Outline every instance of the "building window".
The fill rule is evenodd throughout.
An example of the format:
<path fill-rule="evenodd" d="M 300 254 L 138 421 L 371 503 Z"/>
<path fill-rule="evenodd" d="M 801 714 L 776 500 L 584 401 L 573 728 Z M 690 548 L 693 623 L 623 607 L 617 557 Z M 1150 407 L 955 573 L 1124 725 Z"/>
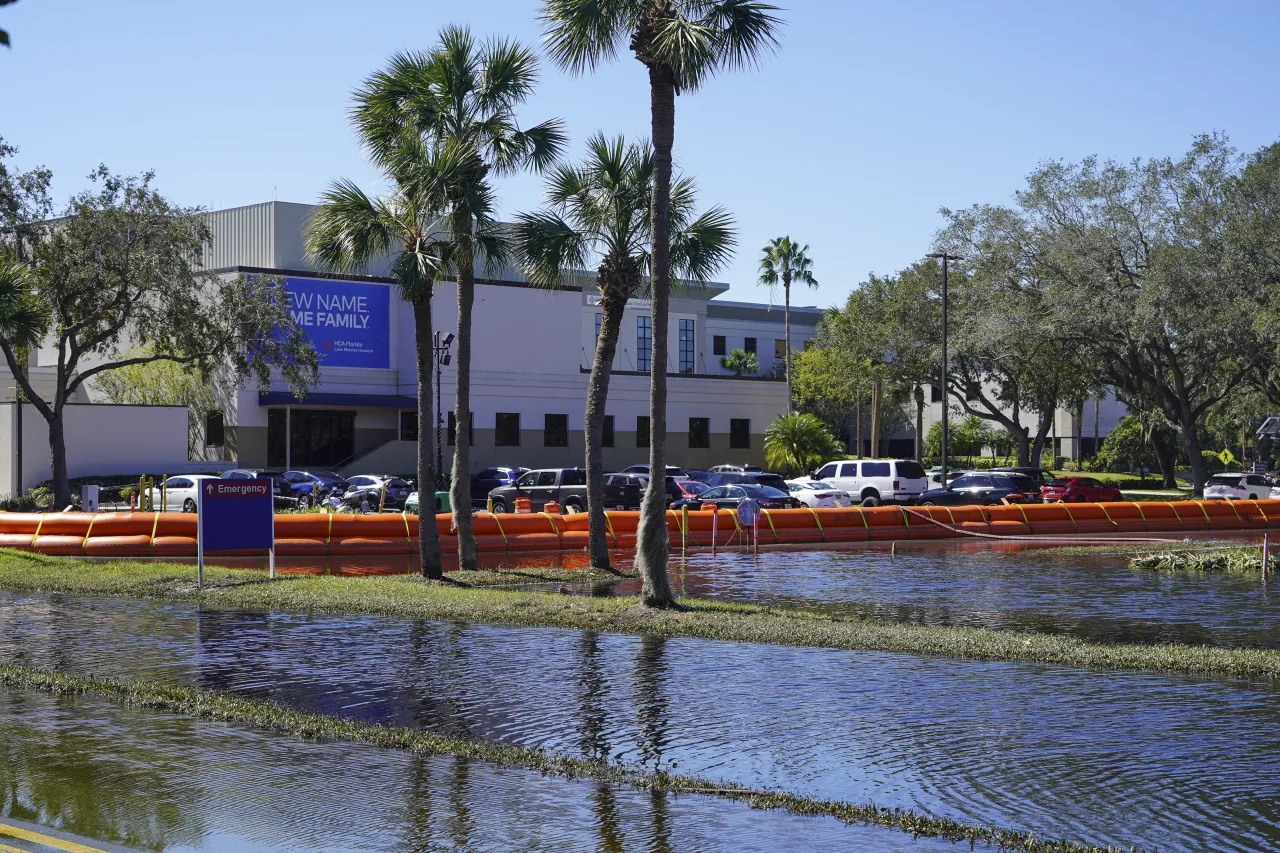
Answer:
<path fill-rule="evenodd" d="M 601 447 L 614 447 L 614 415 L 605 415 L 603 421 L 601 443 Z"/>
<path fill-rule="evenodd" d="M 399 421 L 399 435 L 401 441 L 417 442 L 418 438 L 418 412 L 407 410 L 400 412 Z"/>
<path fill-rule="evenodd" d="M 710 441 L 709 418 L 689 418 L 689 447 L 692 449 L 705 449 L 710 447 Z"/>
<path fill-rule="evenodd" d="M 750 419 L 731 419 L 730 424 L 729 445 L 731 449 L 750 449 Z"/>
<path fill-rule="evenodd" d="M 454 446 L 456 442 L 456 420 L 454 412 L 450 411 L 447 416 L 447 446 Z M 474 446 L 474 413 L 470 413 L 468 431 L 468 446 Z"/>
<path fill-rule="evenodd" d="M 637 353 L 636 370 L 647 373 L 651 368 L 651 321 L 649 316 L 637 316 Z"/>
<path fill-rule="evenodd" d="M 520 446 L 520 413 L 496 413 L 495 420 L 495 446 Z"/>
<path fill-rule="evenodd" d="M 941 403 L 943 398 L 942 390 L 938 385 L 930 385 L 930 403 Z"/>
<path fill-rule="evenodd" d="M 814 343 L 813 339 L 809 339 L 804 341 L 803 346 L 804 351 L 807 351 L 811 349 Z"/>
<path fill-rule="evenodd" d="M 757 353 L 757 339 L 753 337 L 746 337 L 744 340 L 744 350 L 749 353 Z"/>
<path fill-rule="evenodd" d="M 602 323 L 602 314 L 598 313 L 595 316 L 595 341 L 599 340 Z"/>
<path fill-rule="evenodd" d="M 648 448 L 650 445 L 650 416 L 638 416 L 636 427 L 636 446 L 639 448 Z"/>
<path fill-rule="evenodd" d="M 713 335 L 713 355 L 722 356 L 726 354 L 726 336 L 722 335 Z"/>
<path fill-rule="evenodd" d="M 680 319 L 679 324 L 679 372 L 683 374 L 691 374 L 695 372 L 695 321 L 691 319 Z"/>
<path fill-rule="evenodd" d="M 774 358 L 778 360 L 786 359 L 786 344 L 785 339 L 775 339 L 774 354 Z"/>
<path fill-rule="evenodd" d="M 568 441 L 567 414 L 546 414 L 544 420 L 544 447 L 568 447 Z"/>
<path fill-rule="evenodd" d="M 220 447 L 224 445 L 224 417 L 222 411 L 213 411 L 206 414 L 204 443 L 206 447 Z"/>

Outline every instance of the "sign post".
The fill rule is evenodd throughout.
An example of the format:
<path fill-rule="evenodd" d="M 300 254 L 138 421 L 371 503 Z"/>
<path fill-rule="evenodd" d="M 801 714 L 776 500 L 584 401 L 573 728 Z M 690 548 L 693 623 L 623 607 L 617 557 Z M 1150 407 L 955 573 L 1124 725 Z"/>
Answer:
<path fill-rule="evenodd" d="M 201 480 L 197 503 L 198 522 L 197 551 L 198 587 L 203 587 L 204 563 L 206 551 L 269 550 L 269 577 L 275 578 L 273 492 L 270 479 L 236 480 L 211 479 Z"/>
<path fill-rule="evenodd" d="M 751 549 L 751 533 L 754 528 L 756 535 L 756 543 L 758 548 L 758 523 L 761 511 L 759 504 L 754 499 L 748 498 L 738 504 L 737 513 L 738 520 L 746 531 L 747 547 Z"/>

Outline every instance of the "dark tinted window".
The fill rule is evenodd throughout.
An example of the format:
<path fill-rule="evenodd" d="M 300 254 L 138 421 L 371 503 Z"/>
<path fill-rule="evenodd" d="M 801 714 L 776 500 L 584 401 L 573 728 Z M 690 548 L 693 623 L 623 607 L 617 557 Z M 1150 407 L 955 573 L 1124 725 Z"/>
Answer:
<path fill-rule="evenodd" d="M 840 465 L 840 476 L 845 477 L 856 477 L 858 470 L 858 463 L 854 462 L 847 462 Z"/>
<path fill-rule="evenodd" d="M 832 464 L 827 464 L 820 469 L 816 475 L 818 479 L 824 479 L 834 477 L 836 473 L 836 465 Z"/>
<path fill-rule="evenodd" d="M 704 484 L 697 481 L 682 481 L 680 484 L 686 492 L 695 495 L 699 495 L 708 491 L 709 487 Z"/>
<path fill-rule="evenodd" d="M 701 498 L 708 500 L 712 500 L 724 497 L 726 490 L 722 487 L 716 487 L 714 488 L 710 488 L 701 495 Z"/>
<path fill-rule="evenodd" d="M 552 486 L 556 484 L 557 475 L 555 471 L 544 471 L 537 472 L 536 485 L 541 487 Z"/>
<path fill-rule="evenodd" d="M 219 411 L 207 413 L 205 421 L 205 446 L 219 447 L 224 445 L 224 424 L 223 413 Z"/>
<path fill-rule="evenodd" d="M 517 482 L 516 485 L 522 488 L 526 488 L 535 485 L 538 476 L 536 472 L 528 472 L 520 477 Z"/>
<path fill-rule="evenodd" d="M 1069 485 L 1068 480 L 1058 479 L 1052 479 L 1047 481 L 1045 485 L 1057 487 L 1064 487 Z"/>
<path fill-rule="evenodd" d="M 446 439 L 448 447 L 456 445 L 456 437 L 457 425 L 454 411 L 449 411 L 447 417 L 447 435 Z M 474 446 L 474 413 L 471 413 L 469 420 L 469 446 Z"/>
<path fill-rule="evenodd" d="M 982 488 L 990 488 L 994 485 L 991 476 L 980 475 L 971 478 L 975 486 Z"/>
<path fill-rule="evenodd" d="M 787 489 L 785 480 L 779 475 L 758 474 L 752 475 L 752 479 L 759 485 L 781 491 L 786 493 Z"/>
<path fill-rule="evenodd" d="M 950 486 L 954 489 L 964 489 L 974 486 L 973 477 L 959 477 L 951 482 Z"/>
<path fill-rule="evenodd" d="M 719 356 L 726 355 L 726 337 L 722 335 L 713 335 L 713 354 Z"/>
<path fill-rule="evenodd" d="M 942 401 L 942 391 L 940 387 L 935 385 L 930 385 L 930 402 L 937 403 Z"/>
<path fill-rule="evenodd" d="M 568 441 L 567 414 L 546 414 L 544 420 L 544 447 L 567 447 Z"/>
<path fill-rule="evenodd" d="M 689 418 L 689 448 L 710 448 L 709 418 Z"/>
<path fill-rule="evenodd" d="M 753 337 L 748 337 L 744 339 L 744 350 L 749 353 L 757 353 L 757 339 Z"/>
<path fill-rule="evenodd" d="M 417 412 L 413 411 L 401 411 L 399 415 L 399 424 L 400 440 L 405 441 L 417 441 L 418 437 L 418 425 Z"/>
<path fill-rule="evenodd" d="M 1008 478 L 1011 488 L 1018 492 L 1025 493 L 1038 491 L 1037 483 L 1029 477 L 1020 475 Z"/>
<path fill-rule="evenodd" d="M 877 477 L 887 477 L 891 476 L 891 464 L 887 462 L 864 462 L 862 465 L 862 475 L 864 478 Z"/>
<path fill-rule="evenodd" d="M 730 424 L 729 445 L 731 449 L 750 449 L 750 419 L 731 419 Z"/>
<path fill-rule="evenodd" d="M 768 498 L 772 499 L 789 497 L 786 491 L 764 486 L 751 490 L 752 497 L 763 498 Z"/>
<path fill-rule="evenodd" d="M 614 447 L 614 415 L 605 415 L 603 421 L 601 443 L 602 447 Z"/>
<path fill-rule="evenodd" d="M 646 448 L 650 446 L 650 416 L 638 416 L 636 426 L 636 446 L 639 448 Z"/>
<path fill-rule="evenodd" d="M 561 481 L 561 486 L 580 486 L 585 485 L 586 481 L 585 470 L 566 470 L 562 472 Z"/>
<path fill-rule="evenodd" d="M 498 412 L 495 417 L 495 446 L 520 446 L 520 413 L 504 413 Z"/>
<path fill-rule="evenodd" d="M 905 479 L 922 479 L 926 477 L 926 473 L 922 466 L 918 463 L 913 461 L 900 461 L 896 463 L 898 477 Z"/>

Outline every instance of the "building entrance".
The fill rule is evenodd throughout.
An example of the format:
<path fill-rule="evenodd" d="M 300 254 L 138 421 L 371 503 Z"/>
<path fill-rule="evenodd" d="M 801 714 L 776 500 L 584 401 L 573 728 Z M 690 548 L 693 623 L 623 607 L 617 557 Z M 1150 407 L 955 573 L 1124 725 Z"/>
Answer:
<path fill-rule="evenodd" d="M 352 457 L 355 451 L 354 412 L 344 411 L 333 411 L 269 409 L 268 414 L 268 465 L 272 467 L 307 468 L 329 468 L 339 465 Z"/>

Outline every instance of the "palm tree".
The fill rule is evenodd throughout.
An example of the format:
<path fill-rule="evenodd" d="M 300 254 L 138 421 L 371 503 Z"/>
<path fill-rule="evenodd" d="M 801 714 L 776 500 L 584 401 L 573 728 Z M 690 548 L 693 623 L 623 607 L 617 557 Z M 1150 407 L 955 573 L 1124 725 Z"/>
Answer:
<path fill-rule="evenodd" d="M 551 172 L 547 182 L 548 209 L 518 216 L 513 238 L 515 253 L 532 284 L 553 289 L 568 277 L 587 285 L 585 269 L 593 263 L 597 266 L 593 284 L 601 293 L 601 323 L 589 380 L 585 415 L 590 557 L 593 568 L 610 569 L 603 501 L 602 434 L 613 360 L 627 301 L 640 291 L 650 271 L 650 242 L 653 159 L 648 141 L 628 145 L 623 137 L 608 139 L 598 132 L 587 141 L 587 156 L 581 164 L 560 166 Z M 694 218 L 695 188 L 691 179 L 678 179 L 671 189 L 672 239 L 670 263 L 673 274 L 696 283 L 703 283 L 727 261 L 736 242 L 732 217 L 718 206 Z"/>
<path fill-rule="evenodd" d="M 824 425 L 814 414 L 805 412 L 793 412 L 779 417 L 766 430 L 764 441 L 766 463 L 773 468 L 779 468 L 789 472 L 808 471 L 814 466 L 842 454 L 843 450 Z"/>
<path fill-rule="evenodd" d="M 792 282 L 806 284 L 815 289 L 819 284 L 812 274 L 812 261 L 807 255 L 809 248 L 807 244 L 802 247 L 788 236 L 772 239 L 764 249 L 760 264 L 759 282 L 773 288 L 781 282 L 784 293 L 785 352 L 784 359 L 788 407 L 788 411 L 792 411 L 791 357 L 790 298 Z"/>
<path fill-rule="evenodd" d="M 506 260 L 505 246 L 494 219 L 491 178 L 527 169 L 543 170 L 557 159 L 566 139 L 561 121 L 553 119 L 522 130 L 514 117 L 516 109 L 531 94 L 536 78 L 536 54 L 517 43 L 497 38 L 478 44 L 468 29 L 449 25 L 441 31 L 439 45 L 427 53 L 404 53 L 393 56 L 387 69 L 370 77 L 361 87 L 353 114 L 360 136 L 377 163 L 394 156 L 406 137 L 416 138 L 435 156 L 447 155 L 459 165 L 446 188 L 448 215 L 444 228 L 450 251 L 444 262 L 457 282 L 456 416 L 463 424 L 471 411 L 469 383 L 476 260 L 495 272 Z M 459 564 L 465 570 L 476 569 L 476 551 L 471 519 L 469 442 L 456 441 L 450 495 L 459 542 Z"/>
<path fill-rule="evenodd" d="M 723 368 L 734 371 L 735 376 L 741 376 L 745 373 L 754 374 L 759 372 L 759 363 L 755 353 L 750 353 L 742 349 L 734 349 L 726 356 L 721 356 L 720 363 Z"/>
<path fill-rule="evenodd" d="M 455 164 L 429 155 L 416 140 L 406 140 L 404 149 L 385 159 L 391 191 L 386 198 L 371 198 L 351 181 L 334 181 L 325 192 L 306 225 L 305 236 L 307 256 L 317 265 L 344 273 L 364 272 L 371 262 L 392 256 L 391 272 L 403 299 L 413 307 L 418 385 L 418 448 L 417 477 L 420 491 L 434 489 L 437 476 L 434 453 L 436 420 L 432 407 L 430 379 L 435 357 L 431 303 L 434 284 L 451 247 L 439 240 L 448 215 L 444 188 Z M 438 579 L 443 575 L 435 512 L 419 512 L 421 570 L 424 577 Z M 428 506 L 429 490 L 422 505 Z"/>
<path fill-rule="evenodd" d="M 651 278 L 660 285 L 652 288 L 652 361 L 650 412 L 650 470 L 666 470 L 666 360 L 668 331 L 668 290 L 664 283 L 670 280 L 672 158 L 676 94 L 695 90 L 719 70 L 750 67 L 776 45 L 777 7 L 754 0 L 544 0 L 542 14 L 548 52 L 556 63 L 574 73 L 585 73 L 629 48 L 649 74 L 654 172 L 651 237 Z M 668 549 L 664 490 L 646 490 L 637 537 L 637 565 L 642 577 L 642 598 L 648 606 L 666 607 L 675 603 L 667 575 Z"/>

